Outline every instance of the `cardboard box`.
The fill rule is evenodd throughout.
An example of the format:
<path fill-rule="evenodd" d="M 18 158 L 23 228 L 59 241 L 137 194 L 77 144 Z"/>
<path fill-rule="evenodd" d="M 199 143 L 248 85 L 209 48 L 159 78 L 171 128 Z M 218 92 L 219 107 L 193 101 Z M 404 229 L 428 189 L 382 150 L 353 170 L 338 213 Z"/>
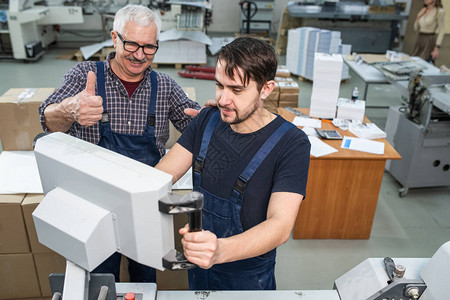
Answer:
<path fill-rule="evenodd" d="M 291 74 L 288 68 L 286 67 L 288 66 L 280 65 L 279 65 L 276 72 L 276 77 L 291 77 Z"/>
<path fill-rule="evenodd" d="M 52 250 L 43 245 L 39 242 L 34 223 L 32 216 L 33 211 L 35 210 L 39 203 L 43 200 L 44 196 L 43 194 L 27 194 L 22 202 L 22 205 L 21 205 L 27 233 L 29 242 L 31 248 L 31 252 L 36 253 L 54 253 Z"/>
<path fill-rule="evenodd" d="M 282 94 L 298 94 L 299 90 L 299 87 L 297 82 L 293 81 L 282 81 L 284 82 L 279 82 L 280 90 L 280 100 Z"/>
<path fill-rule="evenodd" d="M 6 254 L 0 255 L 0 299 L 32 298 L 41 296 L 39 285 L 32 253 L 27 254 Z"/>
<path fill-rule="evenodd" d="M 66 265 L 66 259 L 60 255 L 56 253 L 39 253 L 37 254 L 33 254 L 35 266 L 41 292 L 42 296 L 52 296 L 50 286 L 49 279 L 49 275 L 53 273 L 65 273 Z"/>
<path fill-rule="evenodd" d="M 280 98 L 279 105 L 281 107 L 298 107 L 298 93 L 291 94 L 285 93 L 284 94 L 280 94 Z"/>
<path fill-rule="evenodd" d="M 275 81 L 278 82 L 294 82 L 294 79 L 291 77 L 275 77 Z"/>
<path fill-rule="evenodd" d="M 21 204 L 24 198 L 25 194 L 14 194 L 8 195 L 2 194 L 0 197 L 0 254 L 7 254 L 26 253 L 30 252 L 30 249 L 27 236 L 26 229 L 21 208 Z"/>
<path fill-rule="evenodd" d="M 40 122 L 38 110 L 39 105 L 56 89 L 52 88 L 31 88 L 27 89 L 19 88 L 14 88 L 9 90 L 0 97 L 0 137 L 3 146 L 3 150 L 12 151 L 25 151 L 32 150 L 32 141 L 38 133 L 42 132 L 42 128 Z"/>
<path fill-rule="evenodd" d="M 267 98 L 263 100 L 265 104 L 267 102 L 272 102 L 276 105 L 278 106 L 279 99 L 279 95 L 280 95 L 279 91 L 273 91 Z"/>

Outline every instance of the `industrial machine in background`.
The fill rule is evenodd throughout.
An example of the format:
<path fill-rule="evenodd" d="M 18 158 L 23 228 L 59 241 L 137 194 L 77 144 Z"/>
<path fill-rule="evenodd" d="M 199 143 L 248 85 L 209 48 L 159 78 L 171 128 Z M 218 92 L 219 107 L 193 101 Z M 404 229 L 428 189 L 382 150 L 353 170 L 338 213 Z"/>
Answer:
<path fill-rule="evenodd" d="M 48 6 L 34 5 L 39 1 L 15 0 L 9 0 L 8 8 L 0 11 L 0 22 L 1 26 L 0 33 L 0 58 L 10 58 L 28 60 L 36 60 L 43 55 L 45 49 L 50 44 L 56 41 L 59 25 L 64 24 L 83 23 L 82 8 L 74 6 Z"/>
<path fill-rule="evenodd" d="M 91 44 L 110 39 L 110 32 L 113 26 L 114 15 L 119 9 L 128 4 L 139 4 L 147 6 L 156 12 L 160 16 L 162 23 L 161 32 L 175 28 L 180 31 L 197 31 L 206 32 L 206 28 L 210 24 L 212 15 L 211 3 L 207 0 L 174 1 L 166 0 L 144 0 L 140 1 L 126 0 L 41 0 L 0 0 L 0 58 L 11 58 L 25 60 L 36 60 L 43 55 L 46 48 L 54 42 L 61 42 L 66 44 L 68 48 L 78 47 Z"/>
<path fill-rule="evenodd" d="M 412 0 L 372 0 L 368 1 L 354 0 L 339 1 L 310 0 L 288 2 L 288 11 L 291 17 L 302 18 L 301 27 L 312 27 L 341 32 L 342 44 L 352 44 L 352 51 L 360 53 L 384 53 L 388 50 L 396 49 L 401 46 L 401 41 L 406 32 L 406 25 Z"/>
<path fill-rule="evenodd" d="M 428 75 L 423 75 L 419 72 L 410 73 L 408 88 L 407 106 L 397 107 L 390 107 L 385 130 L 387 134 L 387 139 L 401 155 L 402 159 L 398 161 L 388 161 L 386 168 L 399 182 L 402 186 L 399 190 L 399 195 L 403 198 L 408 192 L 409 188 L 424 187 L 450 186 L 450 75 L 446 74 Z"/>
<path fill-rule="evenodd" d="M 262 0 L 260 1 L 240 1 L 241 13 L 241 33 L 245 33 L 248 34 L 252 33 L 267 36 L 271 34 L 272 28 L 271 30 L 272 25 L 274 5 L 274 0 Z"/>

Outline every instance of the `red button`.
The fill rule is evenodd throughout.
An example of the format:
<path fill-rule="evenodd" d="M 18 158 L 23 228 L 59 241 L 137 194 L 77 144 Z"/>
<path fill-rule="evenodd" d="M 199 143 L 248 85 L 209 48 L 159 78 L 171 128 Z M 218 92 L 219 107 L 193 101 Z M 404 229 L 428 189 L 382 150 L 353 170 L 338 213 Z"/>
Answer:
<path fill-rule="evenodd" d="M 131 293 L 127 293 L 125 296 L 125 300 L 135 300 L 135 294 L 130 292 Z"/>

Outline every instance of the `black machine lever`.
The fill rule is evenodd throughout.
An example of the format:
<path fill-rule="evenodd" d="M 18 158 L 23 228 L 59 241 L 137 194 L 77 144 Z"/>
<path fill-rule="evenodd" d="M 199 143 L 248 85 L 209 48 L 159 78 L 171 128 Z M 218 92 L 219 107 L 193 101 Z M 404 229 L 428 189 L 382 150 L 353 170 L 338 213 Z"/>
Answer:
<path fill-rule="evenodd" d="M 169 194 L 167 198 L 159 200 L 159 211 L 168 214 L 188 214 L 189 231 L 192 232 L 202 231 L 202 211 L 204 198 L 202 194 L 195 191 L 185 195 L 181 195 Z M 170 270 L 185 270 L 197 267 L 198 266 L 188 261 L 184 256 L 184 254 L 172 249 L 163 258 L 163 267 Z"/>
<path fill-rule="evenodd" d="M 392 258 L 388 257 L 385 257 L 384 260 L 383 259 L 385 269 L 390 281 L 393 281 L 394 272 L 395 268 L 395 264 Z"/>

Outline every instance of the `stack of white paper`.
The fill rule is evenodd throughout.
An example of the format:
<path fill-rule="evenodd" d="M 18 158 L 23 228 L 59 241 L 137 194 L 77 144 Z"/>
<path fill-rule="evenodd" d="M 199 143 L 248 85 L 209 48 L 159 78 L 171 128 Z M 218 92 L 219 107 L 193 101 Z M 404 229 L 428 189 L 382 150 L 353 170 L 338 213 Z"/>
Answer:
<path fill-rule="evenodd" d="M 342 41 L 341 36 L 341 32 L 339 31 L 331 31 L 330 50 L 328 53 L 340 53 L 339 50 L 339 46 L 341 45 Z"/>
<path fill-rule="evenodd" d="M 314 58 L 319 40 L 319 36 L 320 30 L 313 28 L 309 28 L 303 33 L 305 36 L 305 48 L 303 54 L 303 59 L 301 73 L 300 75 L 306 78 L 312 78 L 314 66 Z"/>
<path fill-rule="evenodd" d="M 386 133 L 377 126 L 376 124 L 372 123 L 361 124 L 355 123 L 351 123 L 349 126 L 349 131 L 359 138 L 370 139 L 375 139 L 384 138 L 386 137 Z"/>
<path fill-rule="evenodd" d="M 337 110 L 337 118 L 340 119 L 354 120 L 362 123 L 363 121 L 365 110 L 365 101 L 360 100 L 352 101 L 351 99 L 345 98 L 340 98 L 338 99 Z"/>
<path fill-rule="evenodd" d="M 340 47 L 339 48 L 338 52 L 340 55 L 341 53 L 343 57 L 346 57 L 351 54 L 351 49 L 352 45 L 350 44 L 342 44 L 338 46 Z M 342 78 L 349 78 L 349 68 L 347 64 L 344 64 L 343 67 L 342 74 Z"/>
<path fill-rule="evenodd" d="M 288 39 L 286 55 L 286 64 L 291 73 L 298 75 L 310 80 L 313 80 L 314 66 L 314 59 L 315 53 L 328 53 L 335 54 L 340 52 L 341 38 L 341 33 L 337 31 L 333 31 L 315 28 L 313 27 L 303 27 L 289 30 L 288 33 Z M 348 73 L 346 73 L 346 77 L 342 78 L 348 78 Z"/>
<path fill-rule="evenodd" d="M 288 31 L 288 39 L 286 51 L 286 65 L 288 69 L 289 69 L 291 73 L 298 74 L 299 65 L 300 57 L 299 53 L 300 45 L 300 28 L 295 28 L 297 29 L 292 29 Z"/>
<path fill-rule="evenodd" d="M 339 94 L 343 62 L 341 54 L 332 54 L 316 53 L 314 63 L 314 71 L 312 93 L 311 97 L 310 112 L 310 117 L 329 118 L 334 118 L 336 114 L 336 106 Z"/>

